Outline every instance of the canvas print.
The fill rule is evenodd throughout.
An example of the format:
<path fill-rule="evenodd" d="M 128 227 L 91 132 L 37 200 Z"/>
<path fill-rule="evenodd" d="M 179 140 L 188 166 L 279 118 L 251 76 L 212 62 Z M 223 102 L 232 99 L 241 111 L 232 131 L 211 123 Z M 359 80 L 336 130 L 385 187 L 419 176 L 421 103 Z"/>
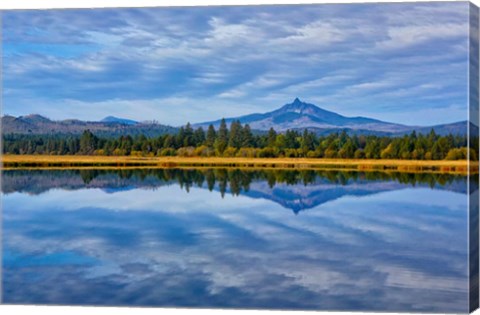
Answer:
<path fill-rule="evenodd" d="M 6 10 L 2 11 L 2 153 L 1 200 L 2 204 L 1 303 L 8 304 L 127 306 L 197 308 L 466 313 L 478 308 L 478 159 L 479 155 L 478 80 L 478 7 L 468 2 L 394 3 L 231 6 L 30 10 Z"/>

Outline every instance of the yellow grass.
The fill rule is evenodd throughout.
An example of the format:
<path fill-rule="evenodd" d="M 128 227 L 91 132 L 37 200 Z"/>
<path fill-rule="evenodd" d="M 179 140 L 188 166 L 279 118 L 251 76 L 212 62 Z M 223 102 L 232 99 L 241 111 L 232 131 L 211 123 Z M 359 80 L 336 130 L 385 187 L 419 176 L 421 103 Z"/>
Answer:
<path fill-rule="evenodd" d="M 256 168 L 303 169 L 338 169 L 361 170 L 387 170 L 409 172 L 434 172 L 467 174 L 472 173 L 478 173 L 478 162 L 469 162 L 465 160 L 453 161 L 391 160 L 339 159 L 285 158 L 242 158 L 204 157 L 152 157 L 116 156 L 58 156 L 36 155 L 2 155 L 2 169 L 33 168 L 64 168 L 133 167 L 163 168 L 184 167 L 223 167 Z"/>

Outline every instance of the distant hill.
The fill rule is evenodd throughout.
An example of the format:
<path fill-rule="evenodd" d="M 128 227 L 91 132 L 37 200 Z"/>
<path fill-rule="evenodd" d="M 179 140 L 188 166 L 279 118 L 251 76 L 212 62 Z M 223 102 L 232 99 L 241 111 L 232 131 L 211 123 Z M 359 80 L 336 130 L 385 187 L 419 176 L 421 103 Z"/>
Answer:
<path fill-rule="evenodd" d="M 147 136 L 152 137 L 167 133 L 176 133 L 177 129 L 173 127 L 151 122 L 145 123 L 136 122 L 132 120 L 108 117 L 103 120 L 98 122 L 84 121 L 73 119 L 54 121 L 40 115 L 31 115 L 16 117 L 7 115 L 2 117 L 1 121 L 2 125 L 2 132 L 5 134 L 15 133 L 16 134 L 44 134 L 48 135 L 57 134 L 80 134 L 87 128 L 99 136 L 106 136 L 135 135 L 143 134 Z"/>
<path fill-rule="evenodd" d="M 428 133 L 432 128 L 439 134 L 466 134 L 467 128 L 467 123 L 466 121 L 443 125 L 431 126 L 426 127 L 420 126 L 410 126 L 383 121 L 365 117 L 348 117 L 320 108 L 313 104 L 306 103 L 297 98 L 291 103 L 287 104 L 276 110 L 265 113 L 258 113 L 237 117 L 229 118 L 225 118 L 226 123 L 229 124 L 234 120 L 238 120 L 243 124 L 249 124 L 253 130 L 267 130 L 273 127 L 276 131 L 297 130 L 302 130 L 307 129 L 321 135 L 344 130 L 351 134 L 369 134 L 391 136 L 397 136 L 412 132 L 414 130 L 424 133 Z M 206 128 L 211 124 L 218 128 L 222 119 L 218 120 L 194 124 L 194 128 L 200 126 Z"/>
<path fill-rule="evenodd" d="M 108 116 L 101 120 L 101 122 L 108 123 L 115 123 L 129 125 L 134 125 L 138 124 L 138 122 L 133 120 L 121 118 L 116 117 L 112 116 Z"/>
<path fill-rule="evenodd" d="M 457 134 L 466 135 L 467 133 L 467 128 L 468 124 L 467 121 L 461 121 L 463 122 L 459 122 L 448 124 L 437 125 L 429 127 L 419 127 L 415 128 L 416 132 L 425 134 L 431 131 L 431 129 L 434 129 L 436 133 L 440 135 Z M 473 125 L 472 126 L 473 130 L 476 130 L 477 135 L 478 133 L 478 127 Z"/>

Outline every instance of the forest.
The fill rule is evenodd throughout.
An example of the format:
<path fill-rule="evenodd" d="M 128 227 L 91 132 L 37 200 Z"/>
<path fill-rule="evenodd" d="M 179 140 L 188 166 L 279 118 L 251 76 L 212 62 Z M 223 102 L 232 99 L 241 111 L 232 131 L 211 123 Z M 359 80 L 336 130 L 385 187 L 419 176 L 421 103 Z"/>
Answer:
<path fill-rule="evenodd" d="M 290 130 L 280 133 L 271 128 L 268 132 L 260 134 L 252 131 L 248 124 L 243 125 L 238 121 L 232 121 L 230 129 L 223 119 L 217 131 L 211 124 L 206 131 L 201 127 L 194 129 L 189 123 L 176 133 L 167 133 L 157 137 L 147 137 L 143 135 L 123 135 L 116 138 L 100 137 L 88 130 L 84 131 L 82 135 L 33 135 L 7 134 L 3 135 L 3 154 L 72 155 L 131 156 L 144 156 L 149 157 L 164 156 L 199 157 L 298 158 L 379 159 L 442 160 L 459 160 L 468 159 L 467 136 L 453 135 L 440 136 L 436 134 L 433 129 L 427 134 L 417 134 L 414 130 L 411 134 L 400 137 L 395 137 L 368 135 L 350 135 L 345 131 L 330 134 L 326 136 L 318 136 L 313 132 L 306 129 L 304 131 Z M 470 159 L 477 161 L 478 139 L 471 144 Z"/>

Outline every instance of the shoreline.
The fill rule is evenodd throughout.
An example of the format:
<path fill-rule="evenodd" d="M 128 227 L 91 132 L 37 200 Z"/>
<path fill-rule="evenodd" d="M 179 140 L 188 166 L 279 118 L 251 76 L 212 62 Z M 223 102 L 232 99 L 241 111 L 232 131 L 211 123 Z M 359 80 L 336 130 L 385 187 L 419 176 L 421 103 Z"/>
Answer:
<path fill-rule="evenodd" d="M 2 170 L 23 169 L 101 169 L 124 168 L 231 168 L 254 169 L 310 169 L 366 171 L 425 172 L 432 173 L 475 174 L 479 173 L 479 163 L 462 160 L 449 161 L 445 160 L 414 160 L 332 159 L 296 158 L 242 158 L 234 157 L 230 158 L 216 157 L 147 157 L 125 156 L 73 156 L 45 155 L 1 155 Z"/>

